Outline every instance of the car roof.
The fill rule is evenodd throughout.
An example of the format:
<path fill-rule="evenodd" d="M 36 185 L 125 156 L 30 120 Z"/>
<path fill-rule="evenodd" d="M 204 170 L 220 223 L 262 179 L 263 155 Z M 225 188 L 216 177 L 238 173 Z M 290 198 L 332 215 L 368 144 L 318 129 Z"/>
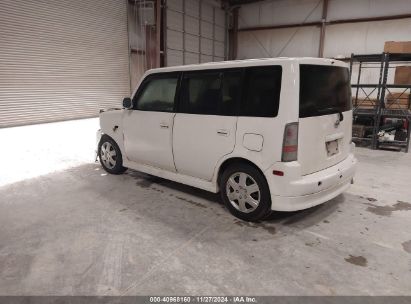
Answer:
<path fill-rule="evenodd" d="M 339 66 L 348 66 L 344 62 L 333 59 L 322 58 L 308 57 L 279 57 L 277 58 L 264 58 L 254 59 L 236 60 L 228 61 L 210 62 L 198 64 L 192 64 L 186 65 L 157 68 L 149 70 L 144 74 L 160 73 L 178 71 L 204 70 L 207 69 L 220 69 L 240 67 L 259 66 L 288 63 L 305 64 L 303 63 L 310 64 L 329 65 L 333 64 Z"/>

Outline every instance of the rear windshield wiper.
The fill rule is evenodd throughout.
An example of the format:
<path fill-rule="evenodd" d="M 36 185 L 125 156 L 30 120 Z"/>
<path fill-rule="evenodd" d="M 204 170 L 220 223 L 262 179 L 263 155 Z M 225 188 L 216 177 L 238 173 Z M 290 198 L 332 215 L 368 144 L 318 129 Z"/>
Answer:
<path fill-rule="evenodd" d="M 318 112 L 324 114 L 331 114 L 338 113 L 339 115 L 339 120 L 342 121 L 343 121 L 344 117 L 342 112 L 341 109 L 340 109 L 336 107 L 326 107 L 328 108 L 317 109 Z"/>
<path fill-rule="evenodd" d="M 321 108 L 317 109 L 318 112 L 324 114 L 332 114 L 341 112 L 339 108 L 335 107 L 328 107 L 326 108 Z"/>

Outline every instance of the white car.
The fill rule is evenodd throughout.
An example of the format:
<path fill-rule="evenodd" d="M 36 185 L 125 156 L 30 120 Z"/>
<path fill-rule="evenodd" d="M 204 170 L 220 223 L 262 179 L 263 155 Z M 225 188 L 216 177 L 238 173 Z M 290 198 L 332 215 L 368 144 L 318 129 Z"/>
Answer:
<path fill-rule="evenodd" d="M 131 97 L 123 100 L 123 109 L 103 112 L 100 116 L 101 129 L 98 133 L 98 154 L 102 166 L 108 173 L 119 174 L 130 168 L 216 193 L 220 192 L 225 205 L 236 217 L 250 221 L 260 221 L 273 210 L 292 211 L 308 208 L 325 202 L 345 191 L 353 180 L 357 162 L 353 154 L 354 145 L 351 140 L 352 128 L 352 112 L 349 70 L 345 63 L 336 60 L 315 58 L 272 58 L 266 59 L 245 60 L 161 68 L 147 71 Z"/>

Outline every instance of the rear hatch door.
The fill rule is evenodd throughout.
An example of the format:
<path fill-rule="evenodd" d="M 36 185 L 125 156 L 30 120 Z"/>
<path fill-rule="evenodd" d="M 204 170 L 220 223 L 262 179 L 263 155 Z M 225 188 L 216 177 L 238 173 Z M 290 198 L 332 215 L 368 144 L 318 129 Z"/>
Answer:
<path fill-rule="evenodd" d="M 352 128 L 352 114 L 350 81 L 348 68 L 340 66 L 326 65 L 300 64 L 300 97 L 299 120 L 298 161 L 301 165 L 303 175 L 316 172 L 332 166 L 340 162 L 346 158 L 350 152 L 350 147 Z"/>

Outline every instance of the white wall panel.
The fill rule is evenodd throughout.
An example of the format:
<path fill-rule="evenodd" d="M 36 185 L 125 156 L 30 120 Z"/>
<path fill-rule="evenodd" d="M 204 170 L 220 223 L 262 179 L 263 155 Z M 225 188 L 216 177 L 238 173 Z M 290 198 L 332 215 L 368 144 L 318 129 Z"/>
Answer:
<path fill-rule="evenodd" d="M 176 50 L 183 50 L 183 34 L 184 33 L 171 30 L 167 30 L 167 48 L 173 49 Z"/>
<path fill-rule="evenodd" d="M 225 40 L 225 32 L 224 28 L 217 25 L 214 25 L 214 32 L 215 40 L 222 42 L 226 41 Z"/>
<path fill-rule="evenodd" d="M 211 39 L 213 38 L 213 23 L 209 23 L 209 22 L 202 21 L 201 24 L 201 36 L 206 38 Z"/>
<path fill-rule="evenodd" d="M 348 57 L 353 53 L 361 54 L 376 53 L 381 53 L 383 50 L 385 41 L 396 40 L 400 41 L 411 40 L 411 19 L 398 19 L 398 20 L 366 22 L 331 25 L 327 26 L 324 51 L 324 56 L 329 57 L 334 57 L 341 55 Z"/>
<path fill-rule="evenodd" d="M 192 35 L 188 34 L 185 34 L 185 50 L 189 52 L 199 53 L 199 37 L 197 36 Z"/>
<path fill-rule="evenodd" d="M 411 1 L 409 0 L 337 0 L 329 0 L 328 11 L 328 20 L 336 20 L 369 17 L 387 16 L 391 15 L 404 14 L 411 13 Z"/>
<path fill-rule="evenodd" d="M 318 55 L 318 49 L 320 29 L 317 27 L 302 27 L 300 28 L 291 28 L 268 30 L 251 31 L 239 32 L 238 39 L 238 59 L 271 57 L 286 56 L 292 57 L 295 56 L 310 56 L 314 57 Z M 288 43 L 287 47 L 283 47 Z M 293 39 L 289 40 L 291 36 Z"/>
<path fill-rule="evenodd" d="M 185 18 L 184 24 L 185 28 L 185 32 L 188 33 L 196 35 L 199 35 L 200 23 L 198 18 L 194 18 L 186 15 Z"/>
<path fill-rule="evenodd" d="M 199 55 L 198 53 L 194 53 L 186 52 L 184 53 L 185 59 L 185 64 L 195 64 L 200 63 L 199 60 L 200 60 Z"/>
<path fill-rule="evenodd" d="M 225 27 L 225 12 L 223 10 L 217 9 L 215 11 L 215 24 L 220 26 L 221 27 Z"/>
<path fill-rule="evenodd" d="M 361 54 L 383 52 L 384 41 L 395 40 L 402 41 L 411 39 L 411 19 L 399 19 L 395 20 L 351 23 L 334 25 L 327 25 L 324 46 L 324 57 L 334 57 L 339 55 L 348 56 L 352 53 Z M 272 56 L 318 56 L 320 31 L 318 27 L 300 28 L 294 37 L 296 28 L 289 28 L 239 33 L 238 58 L 252 58 Z M 269 0 L 241 6 L 239 13 L 239 28 L 282 25 L 316 21 L 320 21 L 322 13 L 322 0 L 281 0 L 275 1 Z M 386 16 L 411 13 L 411 0 L 329 0 L 327 21 L 336 20 Z M 279 51 L 290 38 L 292 40 L 280 55 Z"/>
<path fill-rule="evenodd" d="M 184 5 L 185 5 L 184 9 L 186 14 L 194 17 L 199 18 L 200 14 L 200 1 L 198 0 L 190 0 L 188 1 L 184 1 Z"/>
<path fill-rule="evenodd" d="M 166 15 L 167 30 L 166 41 L 167 48 L 166 53 L 170 51 L 170 55 L 166 55 L 167 60 L 166 65 L 187 64 L 198 63 L 204 54 L 204 60 L 210 61 L 208 56 L 211 56 L 211 61 L 221 60 L 225 55 L 226 27 L 225 12 L 215 2 L 203 0 L 168 0 L 166 3 L 167 10 Z M 181 55 L 180 60 L 175 57 Z M 180 49 L 183 52 L 175 52 Z"/>
<path fill-rule="evenodd" d="M 201 6 L 201 19 L 207 21 L 211 23 L 213 23 L 214 17 L 213 9 L 214 9 L 212 5 L 211 5 L 205 1 L 202 1 Z"/>
<path fill-rule="evenodd" d="M 214 42 L 214 56 L 219 57 L 224 57 L 224 44 L 223 42 L 215 41 Z"/>
<path fill-rule="evenodd" d="M 299 23 L 306 19 L 306 22 L 317 21 L 321 20 L 322 8 L 322 0 L 280 0 L 274 1 L 270 0 L 242 6 L 239 12 L 239 28 L 273 25 L 286 24 Z"/>
<path fill-rule="evenodd" d="M 208 39 L 204 38 L 201 38 L 201 54 L 209 55 L 212 56 L 213 54 L 213 40 Z"/>
<path fill-rule="evenodd" d="M 168 14 L 167 21 L 167 25 L 169 29 L 173 29 L 175 30 L 182 31 L 183 29 L 183 21 L 184 21 L 183 17 L 184 15 L 182 13 L 170 10 L 169 10 L 167 14 Z"/>
<path fill-rule="evenodd" d="M 178 11 L 183 12 L 183 0 L 167 0 L 167 8 Z"/>
<path fill-rule="evenodd" d="M 201 63 L 203 63 L 212 62 L 213 60 L 213 56 L 205 55 L 201 54 L 201 58 L 199 59 L 201 59 Z"/>
<path fill-rule="evenodd" d="M 168 66 L 172 66 L 183 65 L 183 56 L 184 56 L 182 51 L 172 50 L 173 49 L 168 49 L 167 52 L 167 58 L 166 56 L 167 64 Z"/>

